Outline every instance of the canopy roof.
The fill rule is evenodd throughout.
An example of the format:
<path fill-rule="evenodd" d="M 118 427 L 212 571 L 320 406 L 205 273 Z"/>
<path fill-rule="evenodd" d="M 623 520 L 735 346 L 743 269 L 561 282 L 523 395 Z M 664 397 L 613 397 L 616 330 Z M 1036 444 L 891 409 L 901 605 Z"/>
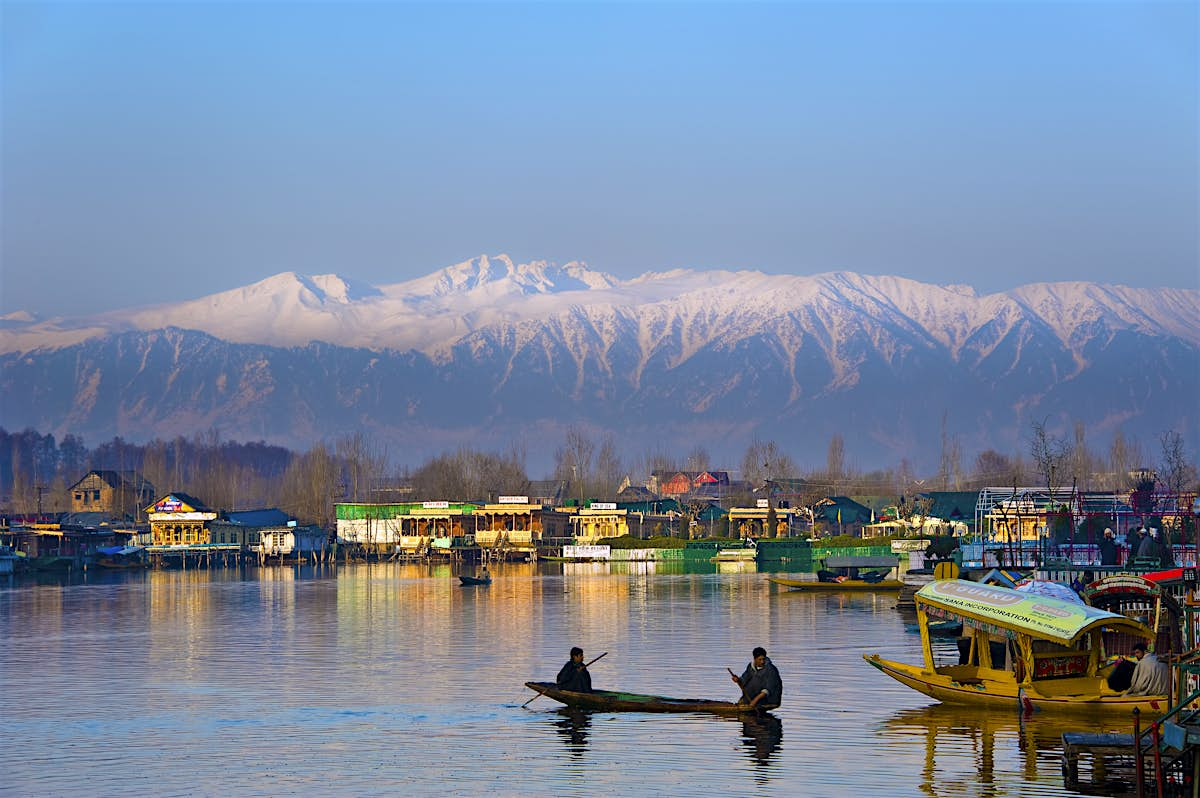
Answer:
<path fill-rule="evenodd" d="M 881 555 L 877 556 L 863 555 L 835 555 L 825 557 L 823 561 L 826 568 L 891 568 L 897 566 L 899 559 L 898 555 Z"/>
<path fill-rule="evenodd" d="M 962 580 L 938 580 L 925 585 L 915 596 L 918 607 L 925 605 L 942 613 L 989 624 L 996 627 L 1069 646 L 1074 644 L 1081 636 L 1101 627 L 1118 628 L 1149 640 L 1154 636 L 1146 626 L 1126 616 L 1047 596 L 1029 594 L 1006 588 Z"/>

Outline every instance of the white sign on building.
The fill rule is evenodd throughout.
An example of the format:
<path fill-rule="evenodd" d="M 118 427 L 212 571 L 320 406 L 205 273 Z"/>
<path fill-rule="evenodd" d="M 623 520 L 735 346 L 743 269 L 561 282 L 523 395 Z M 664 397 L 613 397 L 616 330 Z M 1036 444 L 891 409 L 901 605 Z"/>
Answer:
<path fill-rule="evenodd" d="M 501 504 L 528 504 L 529 502 L 527 496 L 499 496 L 497 501 Z"/>
<path fill-rule="evenodd" d="M 610 556 L 610 546 L 606 545 L 569 545 L 563 547 L 563 557 L 569 559 L 609 560 Z"/>
<path fill-rule="evenodd" d="M 422 504 L 424 509 L 449 509 L 449 501 L 427 501 Z"/>
<path fill-rule="evenodd" d="M 616 510 L 617 508 L 615 503 L 607 502 L 592 502 L 589 509 L 598 510 Z"/>

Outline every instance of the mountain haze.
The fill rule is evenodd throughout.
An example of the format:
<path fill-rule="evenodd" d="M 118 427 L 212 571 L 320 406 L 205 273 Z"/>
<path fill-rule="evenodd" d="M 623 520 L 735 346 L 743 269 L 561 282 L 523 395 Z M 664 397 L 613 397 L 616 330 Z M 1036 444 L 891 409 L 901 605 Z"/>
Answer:
<path fill-rule="evenodd" d="M 405 282 L 374 287 L 336 275 L 279 274 L 248 286 L 187 302 L 67 319 L 40 320 L 18 313 L 0 319 L 0 396 L 4 427 L 82 434 L 86 439 L 171 437 L 217 427 L 226 438 L 261 439 L 297 447 L 361 428 L 387 444 L 393 459 L 409 463 L 462 443 L 488 449 L 524 440 L 534 471 L 545 465 L 570 423 L 612 432 L 625 455 L 664 450 L 681 457 L 697 445 L 732 464 L 754 436 L 779 442 L 801 463 L 820 463 L 830 434 L 843 434 L 851 461 L 864 468 L 890 464 L 903 457 L 928 468 L 937 460 L 942 413 L 968 455 L 979 449 L 1023 450 L 1030 421 L 1046 419 L 1059 434 L 1083 420 L 1095 447 L 1119 428 L 1150 441 L 1166 428 L 1179 429 L 1195 451 L 1197 398 L 1200 394 L 1200 291 L 1074 283 L 1036 284 L 982 297 L 964 286 L 934 286 L 902 278 L 837 272 L 810 276 L 678 270 L 620 280 L 576 262 L 517 264 L 498 256 L 481 257 Z"/>

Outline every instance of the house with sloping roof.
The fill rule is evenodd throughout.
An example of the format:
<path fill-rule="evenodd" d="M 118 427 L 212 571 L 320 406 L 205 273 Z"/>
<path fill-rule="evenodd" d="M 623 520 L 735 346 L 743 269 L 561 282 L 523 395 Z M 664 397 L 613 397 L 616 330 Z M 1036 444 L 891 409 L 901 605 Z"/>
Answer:
<path fill-rule="evenodd" d="M 936 519 L 953 530 L 952 534 L 963 534 L 974 529 L 975 523 L 976 508 L 980 491 L 932 491 L 919 494 L 920 497 L 929 499 L 931 503 L 927 513 L 927 518 Z"/>
<path fill-rule="evenodd" d="M 846 535 L 861 536 L 863 527 L 872 522 L 872 512 L 870 508 L 846 496 L 830 496 L 818 500 L 812 507 L 814 525 L 821 535 Z"/>
<path fill-rule="evenodd" d="M 540 504 L 544 506 L 554 507 L 561 506 L 569 496 L 569 483 L 565 480 L 534 480 L 529 483 L 528 496 L 530 503 Z"/>
<path fill-rule="evenodd" d="M 68 489 L 72 513 L 103 513 L 113 518 L 133 518 L 139 509 L 154 499 L 155 487 L 137 471 L 91 470 Z"/>
<path fill-rule="evenodd" d="M 630 484 L 620 490 L 616 496 L 618 503 L 625 502 L 641 502 L 652 501 L 658 497 L 647 488 L 642 486 Z"/>
<path fill-rule="evenodd" d="M 175 492 L 166 495 L 144 509 L 150 521 L 152 545 L 203 545 L 212 543 L 208 524 L 216 519 L 218 514 L 196 498 L 181 492 Z"/>
<path fill-rule="evenodd" d="M 225 512 L 209 523 L 210 538 L 212 543 L 220 545 L 236 545 L 243 550 L 258 550 L 265 536 L 275 531 L 285 534 L 296 527 L 297 521 L 286 513 L 276 508 Z"/>

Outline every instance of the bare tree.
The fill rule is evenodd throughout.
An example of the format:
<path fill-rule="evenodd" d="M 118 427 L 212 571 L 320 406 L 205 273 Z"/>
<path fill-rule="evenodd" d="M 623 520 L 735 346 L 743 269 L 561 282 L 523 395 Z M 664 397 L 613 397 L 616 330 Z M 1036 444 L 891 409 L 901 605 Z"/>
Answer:
<path fill-rule="evenodd" d="M 710 457 L 708 451 L 702 446 L 695 446 L 688 454 L 686 458 L 686 470 L 692 472 L 700 472 L 709 470 L 710 466 Z"/>
<path fill-rule="evenodd" d="M 563 446 L 555 452 L 555 475 L 557 479 L 571 481 L 574 491 L 581 491 L 591 476 L 592 460 L 596 447 L 594 442 L 583 427 L 573 425 L 567 429 Z"/>
<path fill-rule="evenodd" d="M 335 440 L 335 453 L 341 464 L 346 488 L 346 495 L 354 501 L 373 501 L 373 489 L 379 485 L 387 464 L 386 450 L 359 431 Z"/>
<path fill-rule="evenodd" d="M 942 491 L 949 490 L 952 484 L 956 491 L 961 487 L 961 446 L 957 435 L 949 435 L 947 428 L 948 411 L 943 411 L 941 423 L 941 451 L 939 477 Z"/>
<path fill-rule="evenodd" d="M 1133 470 L 1144 465 L 1146 461 L 1140 442 L 1136 439 L 1126 439 L 1122 430 L 1118 429 L 1114 435 L 1109 451 L 1108 466 L 1110 483 L 1109 487 L 1114 492 L 1122 492 L 1130 488 L 1132 484 L 1130 475 Z"/>
<path fill-rule="evenodd" d="M 915 474 L 911 462 L 906 458 L 902 458 L 893 472 L 893 492 L 897 495 L 902 495 L 907 494 L 915 481 Z"/>
<path fill-rule="evenodd" d="M 327 529 L 333 526 L 333 502 L 338 480 L 338 472 L 334 458 L 323 443 L 318 443 L 303 455 L 294 455 L 283 476 L 283 481 L 281 508 L 302 521 L 318 524 Z"/>
<path fill-rule="evenodd" d="M 657 451 L 649 453 L 644 457 L 646 473 L 652 473 L 656 471 L 661 472 L 672 472 L 681 470 L 677 460 L 672 454 L 665 452 Z"/>
<path fill-rule="evenodd" d="M 834 434 L 831 438 L 827 450 L 826 477 L 830 484 L 831 490 L 835 493 L 839 492 L 846 474 L 844 443 L 841 434 Z"/>
<path fill-rule="evenodd" d="M 1008 457 L 992 449 L 988 449 L 977 455 L 971 482 L 974 487 L 983 487 L 1004 484 L 1011 478 L 1013 471 L 1013 461 Z"/>
<path fill-rule="evenodd" d="M 1064 477 L 1069 469 L 1072 453 L 1071 445 L 1065 440 L 1052 434 L 1046 429 L 1045 421 L 1032 423 L 1030 442 L 1030 454 L 1033 459 L 1039 475 L 1045 483 L 1048 494 L 1053 495 L 1055 488 L 1060 486 Z"/>
<path fill-rule="evenodd" d="M 933 499 L 927 496 L 923 497 L 915 493 L 910 493 L 900 497 L 897 506 L 898 521 L 905 525 L 908 535 L 921 535 L 933 504 Z"/>
<path fill-rule="evenodd" d="M 1182 437 L 1178 431 L 1171 430 L 1162 432 L 1160 438 L 1162 457 L 1159 472 L 1159 478 L 1166 490 L 1177 497 L 1188 486 L 1195 482 L 1197 469 L 1195 465 L 1188 459 Z"/>
<path fill-rule="evenodd" d="M 1070 451 L 1070 466 L 1071 476 L 1076 486 L 1082 490 L 1090 490 L 1093 467 L 1093 457 L 1086 444 L 1086 427 L 1083 422 L 1077 420 L 1074 425 L 1074 443 Z"/>
<path fill-rule="evenodd" d="M 617 491 L 617 486 L 622 476 L 622 465 L 612 433 L 607 433 L 602 440 L 601 445 L 596 457 L 596 476 L 594 492 L 596 496 L 614 497 Z"/>
<path fill-rule="evenodd" d="M 742 459 L 742 470 L 743 478 L 752 485 L 757 485 L 769 479 L 780 479 L 795 478 L 799 472 L 791 458 L 786 455 L 773 440 L 765 443 L 755 438 L 748 447 Z"/>

